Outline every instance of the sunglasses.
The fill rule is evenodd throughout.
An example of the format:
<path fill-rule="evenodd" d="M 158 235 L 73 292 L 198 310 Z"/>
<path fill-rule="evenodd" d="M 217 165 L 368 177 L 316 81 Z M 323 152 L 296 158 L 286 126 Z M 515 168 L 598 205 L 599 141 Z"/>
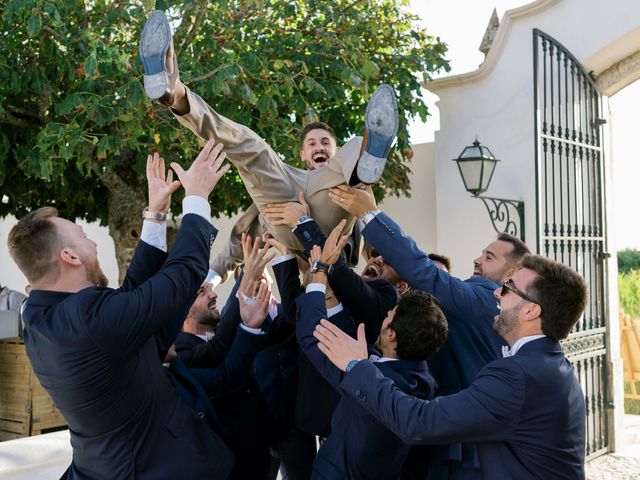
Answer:
<path fill-rule="evenodd" d="M 510 279 L 502 285 L 500 296 L 505 296 L 509 291 L 515 294 L 528 301 L 537 305 L 541 304 L 536 300 L 521 290 L 517 288 L 515 284 L 512 279 Z"/>

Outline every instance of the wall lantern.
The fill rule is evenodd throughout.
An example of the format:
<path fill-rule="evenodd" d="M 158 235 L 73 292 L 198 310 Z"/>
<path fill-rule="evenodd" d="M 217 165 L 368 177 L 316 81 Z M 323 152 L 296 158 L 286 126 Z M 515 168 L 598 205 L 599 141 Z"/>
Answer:
<path fill-rule="evenodd" d="M 466 190 L 476 198 L 480 198 L 484 203 L 489 213 L 494 229 L 498 232 L 505 232 L 520 238 L 524 241 L 524 201 L 514 200 L 481 196 L 488 188 L 497 164 L 500 160 L 496 159 L 488 148 L 484 146 L 476 139 L 471 146 L 465 147 L 461 154 L 454 160 L 457 164 Z"/>

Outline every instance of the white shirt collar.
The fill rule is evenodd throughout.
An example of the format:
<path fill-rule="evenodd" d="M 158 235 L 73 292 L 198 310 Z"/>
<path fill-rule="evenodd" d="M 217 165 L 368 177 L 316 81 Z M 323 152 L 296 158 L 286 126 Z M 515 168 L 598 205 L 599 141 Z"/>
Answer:
<path fill-rule="evenodd" d="M 211 332 L 207 332 L 204 334 L 196 334 L 196 336 L 200 338 L 206 342 L 207 341 L 208 341 L 215 336 L 215 334 L 212 330 Z"/>
<path fill-rule="evenodd" d="M 519 339 L 510 348 L 507 346 L 502 346 L 502 353 L 503 357 L 508 357 L 516 355 L 517 351 L 524 345 L 529 342 L 537 339 L 545 337 L 545 335 L 534 335 L 530 336 L 526 336 Z"/>
<path fill-rule="evenodd" d="M 369 360 L 373 362 L 377 362 L 381 363 L 400 360 L 396 358 L 384 357 L 380 357 L 377 355 L 373 354 L 369 356 Z"/>
<path fill-rule="evenodd" d="M 339 304 L 335 306 L 328 309 L 327 312 L 327 316 L 330 317 L 331 317 L 341 312 L 344 308 L 342 304 L 340 302 Z"/>

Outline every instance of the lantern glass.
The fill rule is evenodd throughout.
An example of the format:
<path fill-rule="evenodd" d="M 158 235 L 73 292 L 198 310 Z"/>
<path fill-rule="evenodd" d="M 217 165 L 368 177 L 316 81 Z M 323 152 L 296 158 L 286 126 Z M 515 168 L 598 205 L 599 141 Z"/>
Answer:
<path fill-rule="evenodd" d="M 483 146 L 476 140 L 472 146 L 467 146 L 455 161 L 457 162 L 466 190 L 476 196 L 487 190 L 494 172 L 496 163 L 500 160 L 496 159 L 488 148 Z"/>

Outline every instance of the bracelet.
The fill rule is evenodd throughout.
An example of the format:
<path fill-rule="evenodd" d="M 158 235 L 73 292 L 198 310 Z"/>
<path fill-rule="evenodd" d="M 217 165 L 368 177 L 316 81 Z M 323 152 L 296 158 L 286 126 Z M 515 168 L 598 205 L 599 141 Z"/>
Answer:
<path fill-rule="evenodd" d="M 151 211 L 146 207 L 145 207 L 142 212 L 142 218 L 144 219 L 160 221 L 166 221 L 168 214 L 165 212 L 157 212 Z"/>

